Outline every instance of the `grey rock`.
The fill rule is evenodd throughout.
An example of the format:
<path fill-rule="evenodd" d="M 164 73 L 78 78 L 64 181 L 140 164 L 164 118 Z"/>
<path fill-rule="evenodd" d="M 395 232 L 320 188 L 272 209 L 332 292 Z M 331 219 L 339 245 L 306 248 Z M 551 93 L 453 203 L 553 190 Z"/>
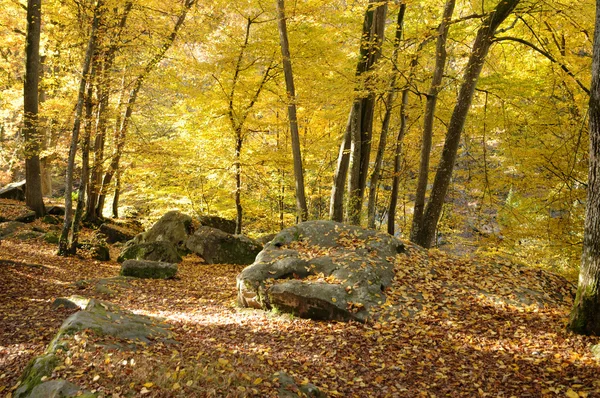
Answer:
<path fill-rule="evenodd" d="M 90 299 L 80 296 L 74 295 L 67 298 L 63 297 L 58 298 L 51 304 L 51 308 L 56 309 L 56 308 L 77 309 L 85 309 L 88 304 Z"/>
<path fill-rule="evenodd" d="M 50 377 L 54 369 L 57 365 L 59 361 L 52 351 L 32 359 L 25 369 L 20 381 L 20 385 L 15 391 L 13 395 L 14 398 L 21 398 L 28 397 L 36 386 L 42 383 L 42 377 Z"/>
<path fill-rule="evenodd" d="M 152 261 L 126 260 L 122 265 L 120 274 L 123 276 L 127 276 L 139 278 L 158 279 L 169 279 L 175 277 L 178 268 L 176 264 L 162 262 Z"/>
<path fill-rule="evenodd" d="M 126 244 L 126 247 L 137 244 L 163 241 L 168 242 L 178 249 L 185 250 L 186 243 L 189 235 L 193 232 L 192 217 L 176 211 L 170 211 L 158 220 L 149 230 L 139 234 Z"/>
<path fill-rule="evenodd" d="M 21 222 L 15 221 L 10 221 L 6 222 L 0 223 L 0 239 L 8 237 L 12 235 L 26 227 L 26 224 Z"/>
<path fill-rule="evenodd" d="M 76 397 L 82 390 L 79 386 L 64 380 L 53 380 L 44 382 L 34 387 L 30 394 L 27 396 L 30 398 L 65 398 Z"/>
<path fill-rule="evenodd" d="M 113 224 L 105 223 L 100 226 L 99 231 L 101 233 L 106 237 L 106 242 L 111 243 L 122 242 L 126 242 L 133 239 L 137 234 L 136 232 L 123 226 Z"/>
<path fill-rule="evenodd" d="M 30 223 L 36 220 L 36 213 L 33 211 L 27 211 L 27 212 L 15 218 L 14 221 L 16 221 L 26 223 Z"/>
<path fill-rule="evenodd" d="M 232 235 L 215 228 L 201 226 L 193 235 L 189 237 L 186 245 L 189 250 L 199 255 L 209 264 L 236 264 L 247 265 L 253 263 L 257 255 L 262 250 L 262 245 L 255 241 L 242 235 Z"/>
<path fill-rule="evenodd" d="M 65 207 L 63 206 L 47 206 L 46 209 L 46 213 L 50 215 L 63 216 L 65 215 Z"/>
<path fill-rule="evenodd" d="M 234 220 L 230 220 L 217 216 L 200 216 L 198 219 L 201 225 L 218 229 L 224 232 L 231 234 L 235 234 L 236 227 L 236 223 Z"/>
<path fill-rule="evenodd" d="M 394 257 L 405 250 L 403 243 L 390 235 L 330 221 L 309 221 L 281 231 L 260 253 L 253 264 L 242 271 L 237 277 L 238 303 L 243 306 L 269 310 L 274 308 L 303 317 L 315 319 L 350 320 L 366 321 L 369 317 L 371 308 L 386 303 L 385 289 L 390 286 L 394 277 Z"/>
<path fill-rule="evenodd" d="M 24 179 L 23 181 L 11 183 L 0 189 L 0 199 L 9 199 L 21 201 L 25 201 L 25 190 L 26 182 Z"/>
<path fill-rule="evenodd" d="M 13 237 L 22 241 L 24 241 L 36 239 L 44 236 L 45 234 L 46 233 L 36 231 L 28 230 L 23 231 L 23 230 L 14 234 Z"/>
<path fill-rule="evenodd" d="M 183 260 L 173 245 L 168 241 L 155 241 L 153 242 L 149 242 L 137 244 L 127 244 L 117 259 L 118 262 L 122 262 L 126 260 L 142 260 L 157 261 L 171 263 L 178 263 Z"/>

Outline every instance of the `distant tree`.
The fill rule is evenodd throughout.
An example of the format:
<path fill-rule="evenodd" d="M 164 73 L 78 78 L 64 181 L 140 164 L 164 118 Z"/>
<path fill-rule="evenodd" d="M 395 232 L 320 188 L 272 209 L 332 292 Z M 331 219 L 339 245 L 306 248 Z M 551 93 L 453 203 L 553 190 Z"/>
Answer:
<path fill-rule="evenodd" d="M 588 194 L 587 198 L 583 248 L 577 292 L 568 327 L 575 333 L 589 335 L 600 335 L 600 0 L 596 0 L 596 16 L 592 68 L 592 81 L 589 104 L 589 131 L 590 141 Z"/>
<path fill-rule="evenodd" d="M 473 98 L 476 86 L 490 48 L 494 41 L 494 36 L 498 28 L 502 23 L 512 12 L 520 0 L 501 0 L 496 6 L 494 10 L 484 21 L 476 36 L 468 63 L 465 70 L 462 83 L 448 127 L 440 161 L 438 166 L 429 200 L 425 209 L 416 235 L 410 237 L 412 241 L 424 247 L 430 247 L 433 243 L 446 195 L 452 176 L 462 133 Z"/>
<path fill-rule="evenodd" d="M 40 152 L 40 138 L 38 122 L 38 96 L 40 65 L 40 55 L 39 51 L 41 27 L 41 0 L 28 0 L 27 7 L 26 63 L 26 68 L 24 86 L 24 124 L 26 179 L 26 204 L 40 217 L 45 214 L 45 207 L 43 202 L 39 152 Z"/>
<path fill-rule="evenodd" d="M 285 13 L 285 5 L 284 0 L 277 0 L 278 21 L 278 25 L 284 72 L 286 85 L 288 108 L 288 116 L 289 120 L 292 145 L 293 159 L 296 188 L 296 199 L 299 217 L 300 221 L 306 221 L 308 218 L 308 211 L 305 194 L 304 178 L 297 118 L 296 103 L 296 97 L 291 60 Z"/>

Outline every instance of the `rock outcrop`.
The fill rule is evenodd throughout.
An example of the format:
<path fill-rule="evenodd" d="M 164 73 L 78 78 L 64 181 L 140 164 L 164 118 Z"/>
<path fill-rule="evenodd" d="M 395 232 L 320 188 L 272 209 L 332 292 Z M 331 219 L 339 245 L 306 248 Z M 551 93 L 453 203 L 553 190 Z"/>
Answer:
<path fill-rule="evenodd" d="M 235 234 L 236 222 L 233 220 L 226 219 L 218 216 L 210 216 L 207 215 L 203 216 L 199 216 L 198 220 L 202 226 L 205 226 L 215 228 L 227 233 L 231 234 Z"/>
<path fill-rule="evenodd" d="M 199 255 L 209 264 L 234 264 L 247 265 L 253 263 L 257 255 L 262 249 L 262 245 L 255 241 L 242 235 L 232 235 L 215 228 L 201 226 L 188 238 L 186 246 L 189 250 Z"/>
<path fill-rule="evenodd" d="M 117 260 L 118 262 L 122 262 L 126 260 L 141 260 L 156 261 L 170 263 L 179 263 L 182 259 L 175 247 L 168 241 L 153 241 L 155 242 L 150 242 L 135 244 L 128 243 L 122 251 Z"/>
<path fill-rule="evenodd" d="M 302 317 L 316 319 L 365 321 L 370 315 L 370 308 L 383 304 L 386 300 L 384 290 L 391 285 L 394 275 L 394 261 L 397 254 L 405 252 L 401 241 L 387 234 L 330 221 L 309 221 L 281 231 L 263 250 L 252 265 L 244 269 L 237 277 L 238 301 L 241 306 L 267 309 L 276 309 Z"/>
<path fill-rule="evenodd" d="M 123 350 L 133 349 L 132 342 L 138 341 L 147 344 L 152 344 L 156 342 L 174 342 L 168 325 L 154 319 L 125 311 L 113 304 L 92 299 L 85 303 L 79 297 L 67 300 L 81 306 L 85 305 L 85 309 L 72 315 L 64 321 L 56 336 L 49 345 L 44 354 L 33 359 L 24 371 L 19 386 L 14 392 L 13 397 L 17 398 L 34 397 L 45 397 L 96 396 L 91 394 L 83 392 L 81 388 L 65 380 L 51 380 L 52 374 L 59 361 L 56 354 L 59 349 L 67 351 L 72 341 L 69 336 L 88 330 L 101 337 L 106 337 L 106 346 L 114 349 Z"/>

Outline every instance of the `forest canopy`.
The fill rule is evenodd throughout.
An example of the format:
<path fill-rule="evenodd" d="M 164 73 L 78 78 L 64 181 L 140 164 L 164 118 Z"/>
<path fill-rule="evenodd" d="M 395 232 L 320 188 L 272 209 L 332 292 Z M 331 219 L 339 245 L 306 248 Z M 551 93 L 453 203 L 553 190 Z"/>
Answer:
<path fill-rule="evenodd" d="M 83 128 L 73 170 L 76 189 L 86 164 L 84 139 L 89 141 L 89 215 L 137 214 L 152 222 L 170 209 L 235 219 L 243 211 L 242 232 L 254 236 L 275 232 L 297 221 L 296 190 L 287 107 L 291 100 L 295 103 L 309 219 L 329 219 L 332 187 L 351 109 L 358 102 L 372 102 L 372 131 L 361 159 L 364 169 L 358 214 L 344 213 L 344 218 L 368 224 L 367 191 L 373 190 L 373 225 L 384 230 L 388 221 L 395 176 L 398 196 L 392 223 L 395 234 L 409 238 L 419 176 L 426 106 L 433 92 L 438 104 L 434 107 L 427 191 L 431 188 L 477 37 L 500 8 L 497 1 L 455 1 L 452 10 L 435 1 L 286 1 L 285 12 L 295 91 L 293 99 L 288 96 L 281 53 L 276 1 L 167 1 L 49 1 L 42 1 L 38 130 L 44 195 L 62 197 L 80 83 L 90 37 L 95 38 L 82 111 Z M 528 263 L 542 263 L 558 271 L 575 274 L 581 252 L 588 166 L 587 110 L 595 8 L 592 1 L 523 1 L 516 1 L 490 37 L 489 45 L 459 140 L 454 167 L 433 244 L 473 244 L 513 255 Z M 26 4 L 16 0 L 0 1 L 0 185 L 24 178 L 26 146 L 23 131 L 23 83 L 25 75 Z M 442 47 L 445 51 L 439 83 L 432 84 Z M 347 208 L 355 208 L 351 191 Z M 370 178 L 378 166 L 378 180 Z"/>

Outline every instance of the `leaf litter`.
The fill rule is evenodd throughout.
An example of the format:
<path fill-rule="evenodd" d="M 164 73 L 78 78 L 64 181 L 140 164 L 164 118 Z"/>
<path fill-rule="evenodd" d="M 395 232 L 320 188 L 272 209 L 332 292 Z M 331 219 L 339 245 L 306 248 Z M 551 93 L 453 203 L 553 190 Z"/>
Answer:
<path fill-rule="evenodd" d="M 65 318 L 74 310 L 50 309 L 53 299 L 76 294 L 112 302 L 125 309 L 168 321 L 177 344 L 127 342 L 136 348 L 123 351 L 111 348 L 110 338 L 98 336 L 90 331 L 71 336 L 51 377 L 66 379 L 106 397 L 142 396 L 147 397 L 213 397 L 277 396 L 276 372 L 286 372 L 300 383 L 313 383 L 331 397 L 441 397 L 446 396 L 487 397 L 600 397 L 599 365 L 589 350 L 599 339 L 570 334 L 565 327 L 572 300 L 573 285 L 559 276 L 514 264 L 507 260 L 478 257 L 460 258 L 439 252 L 410 247 L 409 254 L 396 256 L 396 277 L 374 319 L 366 323 L 319 322 L 235 306 L 235 277 L 243 267 L 231 265 L 206 266 L 198 256 L 187 256 L 180 265 L 177 280 L 130 280 L 110 285 L 110 289 L 97 291 L 94 283 L 75 286 L 77 280 L 96 281 L 118 275 L 119 265 L 114 262 L 100 263 L 81 256 L 62 258 L 55 255 L 55 247 L 39 241 L 22 242 L 10 239 L 0 242 L 0 366 L 0 396 L 10 396 L 28 360 L 42 353 Z M 345 244 L 361 244 L 350 240 Z"/>

